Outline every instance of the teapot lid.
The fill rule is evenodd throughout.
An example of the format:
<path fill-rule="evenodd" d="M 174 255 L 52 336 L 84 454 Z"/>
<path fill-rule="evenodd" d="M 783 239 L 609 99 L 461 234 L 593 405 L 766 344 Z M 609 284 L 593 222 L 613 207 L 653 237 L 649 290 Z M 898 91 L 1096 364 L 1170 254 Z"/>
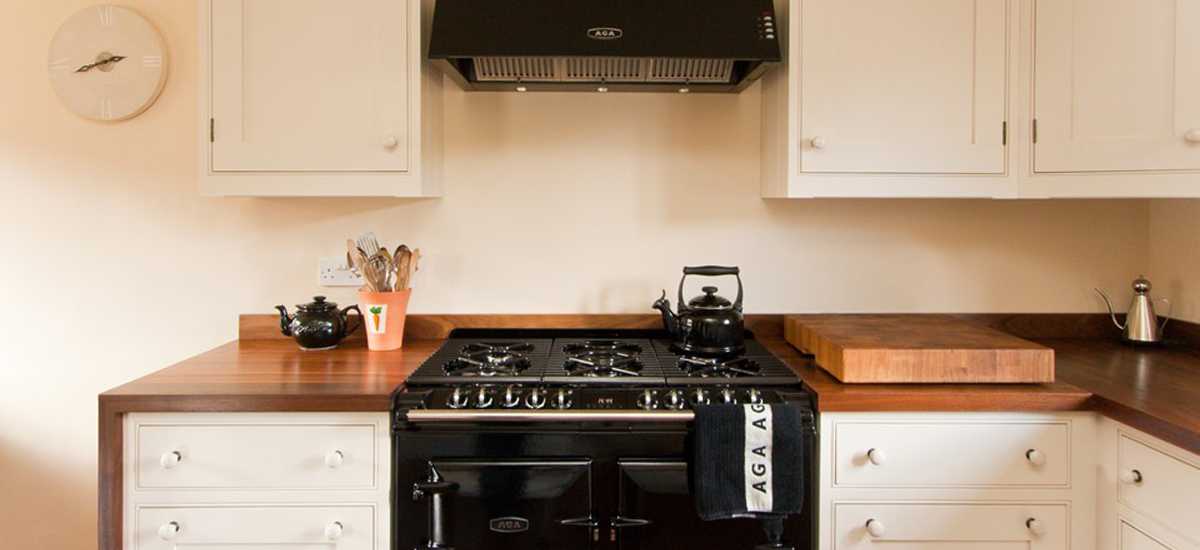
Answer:
<path fill-rule="evenodd" d="M 315 296 L 314 301 L 306 304 L 297 304 L 296 306 L 299 311 L 308 311 L 312 312 L 319 311 L 325 311 L 337 308 L 337 304 L 333 302 L 327 302 L 325 296 Z"/>
<path fill-rule="evenodd" d="M 714 286 L 706 286 L 701 288 L 705 294 L 702 296 L 698 296 L 690 300 L 686 306 L 690 309 L 724 310 L 732 308 L 732 303 L 727 299 L 715 294 L 719 289 Z"/>

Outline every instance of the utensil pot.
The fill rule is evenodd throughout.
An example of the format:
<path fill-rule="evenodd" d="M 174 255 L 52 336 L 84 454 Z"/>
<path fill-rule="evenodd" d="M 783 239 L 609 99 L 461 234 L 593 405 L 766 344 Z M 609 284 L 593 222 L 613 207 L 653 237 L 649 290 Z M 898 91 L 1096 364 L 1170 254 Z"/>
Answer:
<path fill-rule="evenodd" d="M 407 309 L 412 290 L 392 292 L 360 292 L 360 307 L 364 316 L 363 325 L 367 335 L 368 349 L 376 351 L 396 350 L 402 347 Z"/>

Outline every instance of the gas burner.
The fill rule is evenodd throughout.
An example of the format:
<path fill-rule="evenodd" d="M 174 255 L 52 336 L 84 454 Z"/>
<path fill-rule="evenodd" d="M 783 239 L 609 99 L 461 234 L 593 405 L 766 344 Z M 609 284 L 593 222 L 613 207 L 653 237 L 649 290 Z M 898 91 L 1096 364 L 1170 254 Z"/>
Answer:
<path fill-rule="evenodd" d="M 643 367 L 641 363 L 634 355 L 611 349 L 598 349 L 593 351 L 585 351 L 574 353 L 565 360 L 564 367 L 570 376 L 615 377 L 638 376 Z M 640 350 L 639 346 L 634 347 Z"/>
<path fill-rule="evenodd" d="M 755 376 L 760 376 L 760 366 L 757 361 L 743 357 L 731 359 L 707 358 L 701 358 L 684 356 L 679 359 L 679 367 L 690 376 L 707 378 L 712 377 L 725 377 L 729 378 Z"/>
<path fill-rule="evenodd" d="M 564 344 L 563 351 L 570 354 L 577 354 L 585 352 L 602 351 L 616 352 L 631 355 L 641 354 L 643 350 L 641 346 L 636 344 L 613 340 L 585 340 L 587 341 Z"/>
<path fill-rule="evenodd" d="M 479 376 L 483 377 L 504 376 L 515 376 L 528 368 L 531 364 L 527 357 L 520 352 L 533 351 L 534 345 L 526 343 L 471 343 L 464 346 L 461 350 L 462 355 L 448 362 L 444 367 L 446 374 L 452 376 Z"/>

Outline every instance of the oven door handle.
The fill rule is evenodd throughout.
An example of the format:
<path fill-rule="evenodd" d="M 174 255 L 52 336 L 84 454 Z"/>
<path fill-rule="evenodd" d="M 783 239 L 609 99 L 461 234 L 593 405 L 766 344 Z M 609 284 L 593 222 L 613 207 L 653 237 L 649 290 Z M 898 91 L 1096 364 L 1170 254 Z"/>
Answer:
<path fill-rule="evenodd" d="M 595 519 L 590 517 L 582 517 L 580 518 L 573 518 L 557 520 L 560 525 L 568 526 L 587 527 L 591 528 L 600 526 L 600 522 Z"/>
<path fill-rule="evenodd" d="M 616 529 L 630 527 L 648 526 L 654 523 L 650 520 L 634 518 L 628 518 L 620 516 L 617 516 L 610 519 L 610 524 L 612 528 Z"/>

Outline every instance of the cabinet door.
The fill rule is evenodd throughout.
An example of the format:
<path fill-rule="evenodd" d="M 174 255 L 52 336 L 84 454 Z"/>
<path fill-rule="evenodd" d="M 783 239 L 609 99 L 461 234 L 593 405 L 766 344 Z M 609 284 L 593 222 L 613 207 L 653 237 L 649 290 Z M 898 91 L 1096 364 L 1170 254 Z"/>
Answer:
<path fill-rule="evenodd" d="M 1067 507 L 1062 505 L 975 504 L 862 504 L 834 504 L 834 549 L 839 550 L 862 550 L 888 548 L 912 550 L 1065 550 L 1068 543 Z"/>
<path fill-rule="evenodd" d="M 227 507 L 141 507 L 137 513 L 136 550 L 165 550 L 185 547 L 206 550 L 292 550 L 302 548 L 333 550 L 378 550 L 375 540 L 374 512 L 371 506 L 233 506 Z"/>
<path fill-rule="evenodd" d="M 1005 172 L 1007 60 L 1007 2 L 1003 0 L 802 0 L 800 71 L 800 167 L 802 172 L 997 174 Z"/>
<path fill-rule="evenodd" d="M 1037 0 L 1035 27 L 1034 116 L 1037 124 L 1033 166 L 1037 172 L 1200 170 L 1200 2 L 1188 0 Z"/>
<path fill-rule="evenodd" d="M 1143 531 L 1124 521 L 1121 521 L 1120 526 L 1119 550 L 1172 550 L 1170 547 L 1151 537 Z"/>
<path fill-rule="evenodd" d="M 327 172 L 332 171 L 405 171 L 408 166 L 408 67 L 407 4 L 405 0 L 212 0 L 211 7 L 211 101 L 212 124 L 211 169 L 215 171 Z"/>

